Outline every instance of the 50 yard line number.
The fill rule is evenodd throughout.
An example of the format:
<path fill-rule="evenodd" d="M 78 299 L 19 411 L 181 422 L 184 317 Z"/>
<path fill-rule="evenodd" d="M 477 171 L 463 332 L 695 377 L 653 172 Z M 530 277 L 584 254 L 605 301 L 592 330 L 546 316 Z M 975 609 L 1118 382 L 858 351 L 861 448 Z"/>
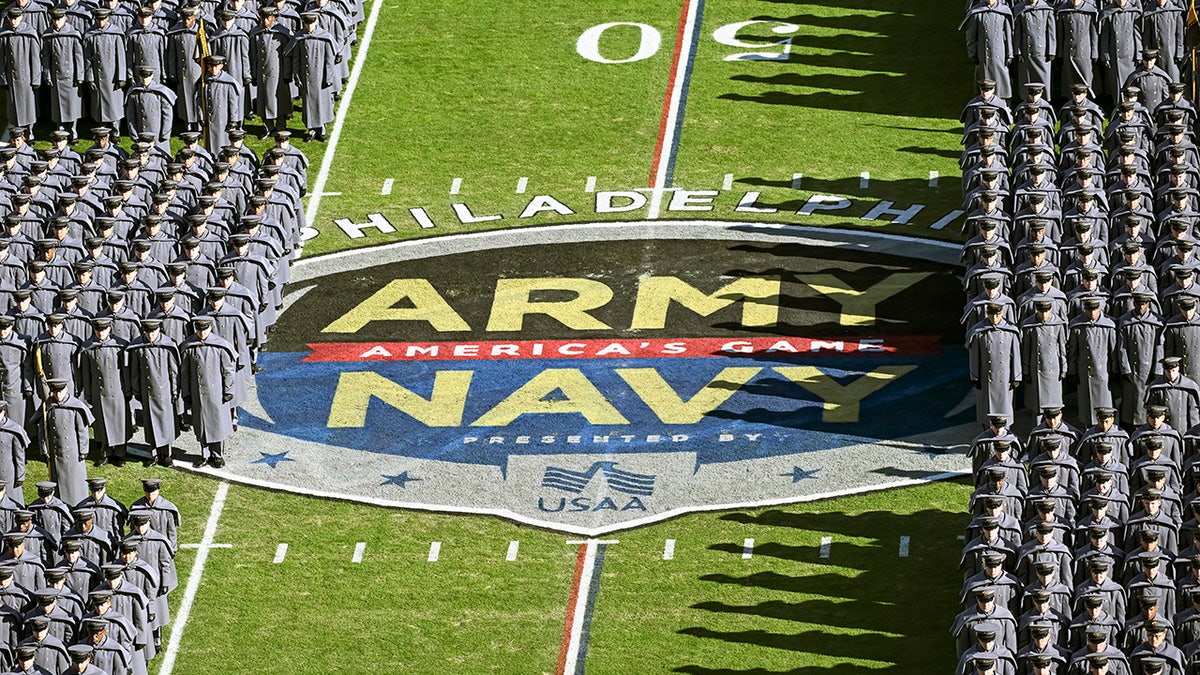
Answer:
<path fill-rule="evenodd" d="M 612 22 L 590 27 L 577 39 L 576 50 L 582 57 L 591 61 L 606 64 L 618 64 L 635 62 L 653 57 L 661 49 L 662 37 L 660 31 L 647 24 L 631 22 Z M 794 34 L 800 30 L 800 26 L 780 21 L 750 20 L 725 25 L 715 29 L 712 37 L 719 44 L 740 49 L 752 49 L 756 51 L 742 52 L 725 56 L 724 61 L 752 60 L 761 61 L 786 61 L 789 57 L 792 44 L 792 37 L 768 43 L 751 43 L 738 38 L 738 33 L 747 28 L 759 24 L 772 25 L 771 31 L 779 35 Z M 600 51 L 600 40 L 607 31 L 617 27 L 632 27 L 640 30 L 640 39 L 637 50 L 631 57 L 614 59 L 605 57 Z M 778 47 L 777 50 L 763 51 L 763 47 Z"/>

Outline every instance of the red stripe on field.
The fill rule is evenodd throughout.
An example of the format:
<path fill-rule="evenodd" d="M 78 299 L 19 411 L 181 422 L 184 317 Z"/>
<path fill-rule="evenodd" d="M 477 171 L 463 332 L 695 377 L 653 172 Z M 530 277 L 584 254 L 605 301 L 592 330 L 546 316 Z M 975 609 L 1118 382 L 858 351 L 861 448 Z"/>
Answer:
<path fill-rule="evenodd" d="M 672 98 L 684 43 L 684 35 L 687 27 L 689 10 L 693 0 L 684 1 L 676 37 L 676 43 L 668 79 L 666 93 L 660 118 L 660 126 L 652 162 L 648 184 L 649 188 L 664 187 L 656 184 L 659 166 L 664 159 L 663 152 L 666 134 L 668 129 Z"/>
<path fill-rule="evenodd" d="M 396 343 L 392 342 L 350 342 L 316 343 L 306 345 L 313 351 L 304 358 L 303 362 L 468 361 L 554 359 L 602 359 L 732 357 L 752 355 L 777 356 L 792 354 L 820 355 L 861 354 L 933 354 L 941 337 L 937 335 L 848 338 L 786 337 L 659 339 L 650 340 L 620 339 Z"/>
<path fill-rule="evenodd" d="M 587 555 L 587 544 L 580 544 L 578 548 L 576 567 L 574 573 L 572 585 L 569 594 L 565 624 L 556 666 L 556 675 L 565 675 L 565 667 L 571 640 L 572 629 L 575 619 L 575 610 L 577 603 Z"/>

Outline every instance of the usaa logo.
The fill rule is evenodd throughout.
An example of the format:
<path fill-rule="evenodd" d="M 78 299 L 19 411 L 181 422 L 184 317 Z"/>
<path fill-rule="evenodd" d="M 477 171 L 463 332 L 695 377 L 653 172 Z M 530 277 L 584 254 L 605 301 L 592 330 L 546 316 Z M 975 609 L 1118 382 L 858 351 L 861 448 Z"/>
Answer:
<path fill-rule="evenodd" d="M 547 466 L 542 480 L 541 487 L 578 495 L 582 493 L 599 473 L 610 491 L 625 494 L 621 496 L 603 496 L 594 502 L 589 497 L 539 496 L 537 505 L 540 511 L 547 512 L 622 511 L 647 511 L 641 498 L 652 496 L 654 488 L 655 476 L 627 471 L 615 468 L 618 463 L 611 461 L 594 462 L 586 471 L 575 471 L 561 467 Z"/>

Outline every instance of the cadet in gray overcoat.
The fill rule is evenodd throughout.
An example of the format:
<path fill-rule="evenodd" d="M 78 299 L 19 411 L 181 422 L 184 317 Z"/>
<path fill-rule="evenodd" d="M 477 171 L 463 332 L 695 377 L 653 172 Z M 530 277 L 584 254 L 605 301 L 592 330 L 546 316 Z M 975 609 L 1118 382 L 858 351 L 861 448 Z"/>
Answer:
<path fill-rule="evenodd" d="M 1120 409 L 1121 421 L 1126 424 L 1139 425 L 1145 423 L 1144 403 L 1148 384 L 1159 372 L 1158 364 L 1162 356 L 1162 320 L 1150 310 L 1152 297 L 1143 293 L 1134 293 L 1133 310 L 1120 317 L 1117 324 L 1117 340 L 1119 372 L 1121 379 L 1122 399 Z"/>
<path fill-rule="evenodd" d="M 1159 50 L 1159 66 L 1168 76 L 1173 83 L 1180 80 L 1180 65 L 1184 58 L 1184 8 L 1169 0 L 1153 0 L 1144 5 L 1142 19 L 1142 27 L 1143 43 L 1147 48 Z"/>
<path fill-rule="evenodd" d="M 95 10 L 96 26 L 84 36 L 84 55 L 86 64 L 85 81 L 90 91 L 90 114 L 95 121 L 112 127 L 115 133 L 120 133 L 120 123 L 124 114 L 124 88 L 128 75 L 126 38 L 124 33 L 110 21 L 111 10 L 102 8 Z"/>
<path fill-rule="evenodd" d="M 189 132 L 200 130 L 201 115 L 196 92 L 201 74 L 201 68 L 194 58 L 197 53 L 197 31 L 198 25 L 197 8 L 185 5 L 179 11 L 180 21 L 167 32 L 167 71 L 165 83 L 178 93 L 176 114 Z"/>
<path fill-rule="evenodd" d="M 88 496 L 86 481 L 86 459 L 89 441 L 89 427 L 95 421 L 87 405 L 69 391 L 71 382 L 64 378 L 55 378 L 48 382 L 50 396 L 45 402 L 35 421 L 39 427 L 47 445 L 52 479 L 58 483 L 61 499 L 70 504 L 75 504 Z"/>
<path fill-rule="evenodd" d="M 41 53 L 42 49 L 41 37 L 34 29 L 24 23 L 24 11 L 17 7 L 10 7 L 7 16 L 7 24 L 0 32 L 0 85 L 6 86 L 7 122 L 6 130 L 15 127 L 30 127 L 37 122 L 35 88 L 41 86 L 43 77 Z"/>
<path fill-rule="evenodd" d="M 976 66 L 975 81 L 990 80 L 996 82 L 996 95 L 1002 99 L 1008 99 L 1013 96 L 1012 85 L 1008 67 L 1014 57 L 1012 13 L 1008 6 L 995 0 L 986 0 L 969 9 L 959 29 L 965 31 L 968 57 Z"/>
<path fill-rule="evenodd" d="M 1196 300 L 1189 296 L 1182 296 L 1176 301 L 1180 312 L 1166 320 L 1164 327 L 1164 356 L 1173 356 L 1182 358 L 1181 370 L 1183 374 L 1194 381 L 1200 381 L 1200 313 L 1196 308 Z"/>
<path fill-rule="evenodd" d="M 203 447 L 202 455 L 196 466 L 207 464 L 216 468 L 224 467 L 223 444 L 233 433 L 233 421 L 231 409 L 236 383 L 235 369 L 238 359 L 234 346 L 213 332 L 213 317 L 199 316 L 192 320 L 196 331 L 180 347 L 180 388 L 185 407 L 190 411 L 190 420 L 197 439 Z"/>
<path fill-rule="evenodd" d="M 113 336 L 111 319 L 100 317 L 92 320 L 93 334 L 80 348 L 78 355 L 78 376 L 80 396 L 90 405 L 95 421 L 93 429 L 94 441 L 98 447 L 96 465 L 102 466 L 110 461 L 118 467 L 124 464 L 128 439 L 130 435 L 130 408 L 126 398 L 132 398 L 132 392 L 128 392 L 125 381 L 126 369 L 125 341 Z"/>
<path fill-rule="evenodd" d="M 1078 393 L 1079 419 L 1089 424 L 1096 424 L 1095 407 L 1111 407 L 1110 375 L 1115 366 L 1110 360 L 1117 351 L 1116 327 L 1113 321 L 1102 313 L 1099 299 L 1089 298 L 1082 302 L 1083 313 L 1069 322 L 1067 350 L 1068 373 L 1075 376 L 1079 383 Z"/>
<path fill-rule="evenodd" d="M 26 460 L 29 438 L 23 427 L 7 415 L 7 403 L 0 399 L 0 482 L 7 486 L 7 494 L 24 503 L 23 485 L 26 475 Z"/>
<path fill-rule="evenodd" d="M 214 54 L 205 57 L 205 76 L 196 93 L 201 112 L 206 138 L 206 147 L 211 153 L 229 144 L 228 130 L 232 127 L 241 127 L 244 117 L 244 104 L 242 98 L 243 84 L 235 81 L 224 69 L 227 58 Z"/>
<path fill-rule="evenodd" d="M 1126 0 L 1112 0 L 1109 4 L 1101 10 L 1098 18 L 1100 43 L 1099 48 L 1100 61 L 1105 67 L 1107 92 L 1116 98 L 1129 76 L 1135 69 L 1142 48 L 1140 19 L 1141 15 L 1140 8 L 1137 3 Z"/>
<path fill-rule="evenodd" d="M 1001 305 L 991 304 L 986 307 L 986 318 L 968 330 L 967 345 L 970 356 L 970 375 L 973 385 L 977 390 L 977 420 L 986 425 L 988 415 L 1005 416 L 1008 425 L 1012 424 L 1014 390 L 1019 386 L 1023 375 L 1020 351 L 1020 334 L 1018 328 L 1004 318 Z"/>
<path fill-rule="evenodd" d="M 1071 97 L 1075 84 L 1087 87 L 1088 93 L 1093 94 L 1094 64 L 1099 57 L 1098 10 L 1093 0 L 1065 0 L 1056 10 L 1061 35 L 1058 41 L 1060 47 L 1059 52 L 1062 57 L 1062 69 L 1061 86 L 1064 97 Z"/>
<path fill-rule="evenodd" d="M 1025 0 L 1016 7 L 1013 13 L 1014 47 L 1018 62 L 1018 86 L 1023 92 L 1026 85 L 1034 83 L 1043 84 L 1046 92 L 1050 92 L 1051 82 L 1050 64 L 1057 55 L 1057 22 L 1054 9 L 1048 0 Z"/>
<path fill-rule="evenodd" d="M 302 118 L 307 131 L 305 141 L 317 140 L 326 141 L 325 126 L 334 119 L 333 91 L 338 82 L 337 60 L 341 58 L 332 35 L 318 25 L 318 13 L 306 12 L 302 15 L 303 27 L 295 36 L 292 51 L 293 62 L 292 71 L 298 85 L 303 103 Z"/>
<path fill-rule="evenodd" d="M 1022 368 L 1027 386 L 1025 390 L 1025 406 L 1039 412 L 1042 408 L 1062 406 L 1062 383 L 1067 373 L 1066 352 L 1066 321 L 1055 313 L 1053 302 L 1046 300 L 1034 302 L 1035 314 L 1020 323 Z"/>
<path fill-rule="evenodd" d="M 179 356 L 177 343 L 162 332 L 162 322 L 156 318 L 142 321 L 142 334 L 127 347 L 130 393 L 139 402 L 142 412 L 141 424 L 145 441 L 153 450 L 147 466 L 157 463 L 167 466 L 172 466 L 171 445 L 179 435 L 178 420 L 182 411 L 179 384 Z"/>
<path fill-rule="evenodd" d="M 291 93 L 292 70 L 293 60 L 290 56 L 293 39 L 291 32 L 277 21 L 278 9 L 268 6 L 260 9 L 261 25 L 255 27 L 251 34 L 251 69 L 252 85 L 255 91 L 255 112 L 262 118 L 264 125 L 264 139 L 278 129 L 284 128 L 293 111 L 293 101 Z"/>
<path fill-rule="evenodd" d="M 149 66 L 141 66 L 135 72 L 137 84 L 131 87 L 126 94 L 125 107 L 125 120 L 131 135 L 151 134 L 160 148 L 169 151 L 176 100 L 176 94 L 155 80 L 156 74 Z"/>

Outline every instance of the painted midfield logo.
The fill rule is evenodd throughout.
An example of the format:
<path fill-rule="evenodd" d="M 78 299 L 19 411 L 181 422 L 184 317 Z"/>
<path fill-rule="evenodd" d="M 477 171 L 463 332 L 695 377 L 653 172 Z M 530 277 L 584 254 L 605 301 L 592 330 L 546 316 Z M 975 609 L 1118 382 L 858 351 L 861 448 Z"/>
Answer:
<path fill-rule="evenodd" d="M 598 472 L 602 473 L 609 488 L 616 491 L 639 496 L 650 496 L 653 492 L 655 475 L 642 474 L 616 469 L 616 462 L 602 461 L 593 463 L 586 471 L 580 472 L 553 466 L 547 467 L 542 482 L 542 487 L 561 490 L 575 494 L 580 494 Z"/>

